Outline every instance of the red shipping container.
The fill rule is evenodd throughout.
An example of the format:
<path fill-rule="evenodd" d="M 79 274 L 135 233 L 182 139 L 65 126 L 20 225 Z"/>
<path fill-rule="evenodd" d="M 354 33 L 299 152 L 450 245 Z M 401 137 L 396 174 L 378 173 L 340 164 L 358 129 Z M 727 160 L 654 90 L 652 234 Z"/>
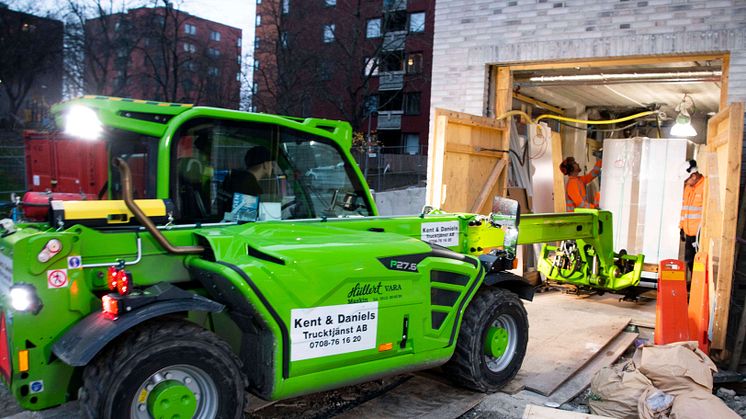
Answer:
<path fill-rule="evenodd" d="M 87 141 L 76 139 L 71 139 L 61 134 L 33 131 L 25 131 L 24 136 L 26 151 L 26 170 L 27 184 L 30 191 L 41 192 L 81 193 L 90 196 L 103 197 L 108 177 L 106 142 L 102 141 Z"/>

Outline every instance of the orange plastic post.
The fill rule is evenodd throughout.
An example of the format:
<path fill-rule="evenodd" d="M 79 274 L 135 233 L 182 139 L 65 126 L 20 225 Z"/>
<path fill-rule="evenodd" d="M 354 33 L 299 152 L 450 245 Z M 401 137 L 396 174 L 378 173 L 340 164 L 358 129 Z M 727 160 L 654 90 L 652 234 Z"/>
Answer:
<path fill-rule="evenodd" d="M 689 333 L 690 339 L 697 341 L 699 349 L 709 355 L 709 338 L 708 334 L 709 324 L 709 274 L 707 271 L 708 256 L 706 252 L 697 252 L 694 260 L 688 308 Z"/>
<path fill-rule="evenodd" d="M 658 345 L 689 340 L 686 279 L 686 268 L 684 262 L 672 259 L 659 261 L 659 274 L 656 311 L 656 325 L 654 335 L 654 343 Z"/>

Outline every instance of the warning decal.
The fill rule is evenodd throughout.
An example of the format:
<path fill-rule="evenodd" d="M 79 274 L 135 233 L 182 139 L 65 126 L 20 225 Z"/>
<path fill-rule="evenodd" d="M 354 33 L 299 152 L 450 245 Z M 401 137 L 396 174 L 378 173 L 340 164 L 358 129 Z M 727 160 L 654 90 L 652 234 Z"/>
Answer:
<path fill-rule="evenodd" d="M 451 221 L 447 222 L 441 222 L 421 223 L 421 240 L 434 244 L 446 247 L 453 246 L 457 246 L 459 243 L 459 221 Z"/>
<path fill-rule="evenodd" d="M 48 284 L 48 288 L 60 288 L 67 287 L 69 284 L 67 269 L 57 269 L 55 270 L 48 270 L 47 273 Z"/>
<path fill-rule="evenodd" d="M 319 307 L 291 310 L 291 361 L 296 361 L 358 351 L 375 348 L 376 344 L 378 313 L 378 301 L 361 303 Z"/>

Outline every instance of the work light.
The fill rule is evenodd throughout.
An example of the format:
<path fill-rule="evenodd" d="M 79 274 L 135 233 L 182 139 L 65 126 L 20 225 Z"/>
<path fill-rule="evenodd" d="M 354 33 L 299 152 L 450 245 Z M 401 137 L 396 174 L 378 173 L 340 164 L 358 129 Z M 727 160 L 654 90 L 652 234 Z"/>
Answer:
<path fill-rule="evenodd" d="M 13 309 L 20 312 L 31 312 L 32 314 L 36 314 L 42 309 L 42 304 L 36 293 L 36 289 L 32 285 L 26 284 L 18 284 L 11 287 L 10 292 L 10 301 Z"/>
<path fill-rule="evenodd" d="M 70 107 L 65 116 L 65 127 L 64 132 L 69 135 L 86 140 L 98 140 L 103 130 L 102 124 L 96 112 L 92 109 L 88 107 L 80 105 Z"/>

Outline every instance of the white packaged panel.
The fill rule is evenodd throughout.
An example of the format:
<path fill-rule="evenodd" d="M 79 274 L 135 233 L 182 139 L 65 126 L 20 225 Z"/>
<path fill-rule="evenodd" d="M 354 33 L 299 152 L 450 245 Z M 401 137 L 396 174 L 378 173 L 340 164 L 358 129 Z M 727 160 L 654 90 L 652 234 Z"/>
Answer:
<path fill-rule="evenodd" d="M 679 240 L 678 228 L 684 177 L 683 166 L 686 156 L 687 141 L 682 139 L 662 139 L 635 138 L 631 139 L 609 139 L 604 141 L 604 158 L 601 188 L 601 208 L 612 211 L 614 222 L 614 250 L 626 249 L 631 254 L 643 253 L 647 263 L 656 263 L 663 259 L 678 258 Z"/>

